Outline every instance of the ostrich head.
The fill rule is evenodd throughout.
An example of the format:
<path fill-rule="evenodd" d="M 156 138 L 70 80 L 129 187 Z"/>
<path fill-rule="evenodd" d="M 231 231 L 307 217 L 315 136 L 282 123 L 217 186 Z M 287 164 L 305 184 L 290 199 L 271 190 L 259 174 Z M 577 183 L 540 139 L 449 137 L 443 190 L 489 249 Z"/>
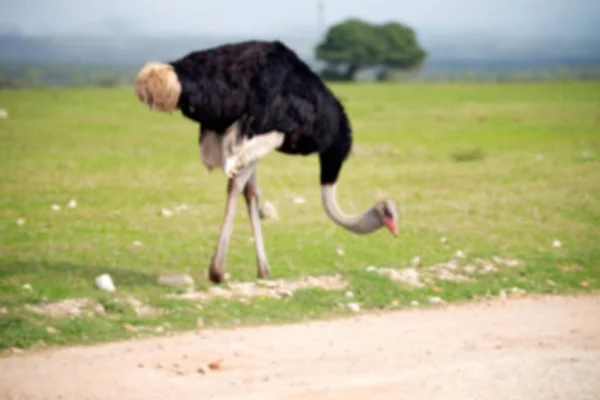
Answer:
<path fill-rule="evenodd" d="M 164 63 L 153 61 L 146 64 L 139 72 L 135 79 L 134 84 L 135 92 L 141 102 L 145 104 L 152 110 L 170 113 L 176 109 L 182 89 L 181 84 L 172 66 Z"/>
<path fill-rule="evenodd" d="M 398 210 L 396 204 L 393 200 L 386 199 L 378 202 L 375 206 L 375 210 L 382 222 L 390 231 L 396 238 L 397 236 Z"/>

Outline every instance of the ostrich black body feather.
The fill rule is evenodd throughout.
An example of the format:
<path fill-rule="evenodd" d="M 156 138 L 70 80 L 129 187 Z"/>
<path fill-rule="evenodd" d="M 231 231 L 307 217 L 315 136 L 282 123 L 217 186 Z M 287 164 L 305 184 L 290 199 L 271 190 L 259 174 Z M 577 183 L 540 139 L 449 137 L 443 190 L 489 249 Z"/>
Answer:
<path fill-rule="evenodd" d="M 242 121 L 242 134 L 250 137 L 273 131 L 283 132 L 285 138 L 283 144 L 276 150 L 286 154 L 301 155 L 319 154 L 321 172 L 320 179 L 322 184 L 336 183 L 342 165 L 351 151 L 352 135 L 349 120 L 341 103 L 316 74 L 291 50 L 279 41 L 248 41 L 223 45 L 209 49 L 192 52 L 177 60 L 170 62 L 181 84 L 181 95 L 177 106 L 185 116 L 201 125 L 201 132 L 210 131 L 221 134 L 236 121 Z"/>

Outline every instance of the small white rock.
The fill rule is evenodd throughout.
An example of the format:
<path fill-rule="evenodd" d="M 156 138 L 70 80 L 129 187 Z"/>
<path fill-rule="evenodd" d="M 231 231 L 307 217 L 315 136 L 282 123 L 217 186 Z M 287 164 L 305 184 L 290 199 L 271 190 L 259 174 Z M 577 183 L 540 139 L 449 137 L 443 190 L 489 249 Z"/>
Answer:
<path fill-rule="evenodd" d="M 500 290 L 499 293 L 499 297 L 503 299 L 507 297 L 506 292 L 504 290 Z"/>
<path fill-rule="evenodd" d="M 347 291 L 345 294 L 346 297 L 348 298 L 352 298 L 354 297 L 354 293 L 351 291 Z"/>
<path fill-rule="evenodd" d="M 505 265 L 509 267 L 516 267 L 520 265 L 520 264 L 519 260 L 513 259 L 505 259 L 504 262 Z"/>
<path fill-rule="evenodd" d="M 441 243 L 447 243 L 448 241 L 446 237 L 443 237 L 440 239 Z"/>
<path fill-rule="evenodd" d="M 373 266 L 368 266 L 366 269 L 367 272 L 375 272 L 377 271 L 377 267 Z"/>
<path fill-rule="evenodd" d="M 419 256 L 415 256 L 411 261 L 411 267 L 416 268 L 420 266 L 421 264 L 421 257 Z"/>
<path fill-rule="evenodd" d="M 137 240 L 133 242 L 132 241 L 132 245 L 136 247 L 140 247 L 144 245 L 143 244 L 141 241 L 137 241 Z"/>
<path fill-rule="evenodd" d="M 457 250 L 455 254 L 454 255 L 455 258 L 463 258 L 465 257 L 464 253 L 460 250 Z"/>
<path fill-rule="evenodd" d="M 171 287 L 179 288 L 194 287 L 195 283 L 192 277 L 186 274 L 173 274 L 171 275 L 163 275 L 158 277 L 157 282 L 158 284 Z"/>
<path fill-rule="evenodd" d="M 96 287 L 102 290 L 110 292 L 114 292 L 116 289 L 114 284 L 110 275 L 105 273 L 97 277 L 95 281 Z"/>
<path fill-rule="evenodd" d="M 417 307 L 419 306 L 419 302 L 415 300 L 411 301 L 411 306 L 413 307 Z"/>
<path fill-rule="evenodd" d="M 31 291 L 32 289 L 31 285 L 28 283 L 24 283 L 26 284 L 22 285 L 22 289 L 24 290 Z"/>
<path fill-rule="evenodd" d="M 338 248 L 337 247 L 336 252 L 339 256 L 344 256 L 345 253 L 343 249 L 342 248 Z"/>
<path fill-rule="evenodd" d="M 277 210 L 275 206 L 270 202 L 265 202 L 259 211 L 260 217 L 263 219 L 273 219 L 277 220 L 279 219 Z"/>
<path fill-rule="evenodd" d="M 552 242 L 552 246 L 556 248 L 558 248 L 562 246 L 562 244 L 559 240 L 555 240 Z"/>
<path fill-rule="evenodd" d="M 302 204 L 306 203 L 306 199 L 302 197 L 294 197 L 293 199 L 293 203 L 296 204 Z"/>
<path fill-rule="evenodd" d="M 8 118 L 8 111 L 5 109 L 0 109 L 0 119 L 4 119 Z"/>
<path fill-rule="evenodd" d="M 24 225 L 25 221 L 25 219 L 23 218 L 18 218 L 17 221 L 17 225 L 21 226 Z"/>
<path fill-rule="evenodd" d="M 61 209 L 61 207 L 59 205 L 55 204 L 54 203 L 51 207 L 52 210 L 55 211 L 60 211 Z"/>
<path fill-rule="evenodd" d="M 436 296 L 434 297 L 429 297 L 428 299 L 429 303 L 434 304 L 440 304 L 444 302 L 442 298 Z"/>
<path fill-rule="evenodd" d="M 77 206 L 77 201 L 74 199 L 73 199 L 69 201 L 68 206 L 70 208 L 76 208 Z"/>
<path fill-rule="evenodd" d="M 162 208 L 160 212 L 160 215 L 164 217 L 171 217 L 173 214 L 174 213 L 170 210 L 166 208 Z"/>
<path fill-rule="evenodd" d="M 293 291 L 289 289 L 282 288 L 277 290 L 277 293 L 279 296 L 288 298 L 293 297 Z"/>
<path fill-rule="evenodd" d="M 348 303 L 347 306 L 351 311 L 355 312 L 359 312 L 360 310 L 360 305 L 357 303 Z"/>

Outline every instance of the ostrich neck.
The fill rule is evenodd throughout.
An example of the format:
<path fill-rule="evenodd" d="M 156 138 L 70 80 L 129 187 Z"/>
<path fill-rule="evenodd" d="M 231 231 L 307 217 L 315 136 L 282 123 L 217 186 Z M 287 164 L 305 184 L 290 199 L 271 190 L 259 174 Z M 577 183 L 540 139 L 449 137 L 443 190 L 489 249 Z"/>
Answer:
<path fill-rule="evenodd" d="M 364 234 L 372 232 L 382 227 L 383 224 L 373 206 L 359 215 L 347 215 L 341 210 L 337 202 L 336 195 L 336 184 L 331 184 L 329 185 L 322 185 L 322 198 L 323 206 L 328 216 L 337 224 L 354 233 L 360 234 Z"/>

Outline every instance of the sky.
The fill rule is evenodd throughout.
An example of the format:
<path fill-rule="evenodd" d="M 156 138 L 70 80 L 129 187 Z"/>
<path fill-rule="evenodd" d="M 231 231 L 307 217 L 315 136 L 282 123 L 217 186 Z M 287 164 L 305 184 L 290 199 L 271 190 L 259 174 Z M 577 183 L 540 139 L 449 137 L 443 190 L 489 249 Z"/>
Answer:
<path fill-rule="evenodd" d="M 0 27 L 3 31 L 14 29 L 31 34 L 66 34 L 115 32 L 169 36 L 176 35 L 212 35 L 265 37 L 279 35 L 304 37 L 318 36 L 317 0 L 79 0 L 0 0 Z M 526 34 L 561 32 L 600 37 L 600 0 L 348 0 L 322 0 L 325 4 L 325 24 L 330 25 L 350 17 L 359 17 L 372 22 L 397 21 L 407 24 L 419 31 L 442 34 L 454 32 L 476 32 Z"/>

